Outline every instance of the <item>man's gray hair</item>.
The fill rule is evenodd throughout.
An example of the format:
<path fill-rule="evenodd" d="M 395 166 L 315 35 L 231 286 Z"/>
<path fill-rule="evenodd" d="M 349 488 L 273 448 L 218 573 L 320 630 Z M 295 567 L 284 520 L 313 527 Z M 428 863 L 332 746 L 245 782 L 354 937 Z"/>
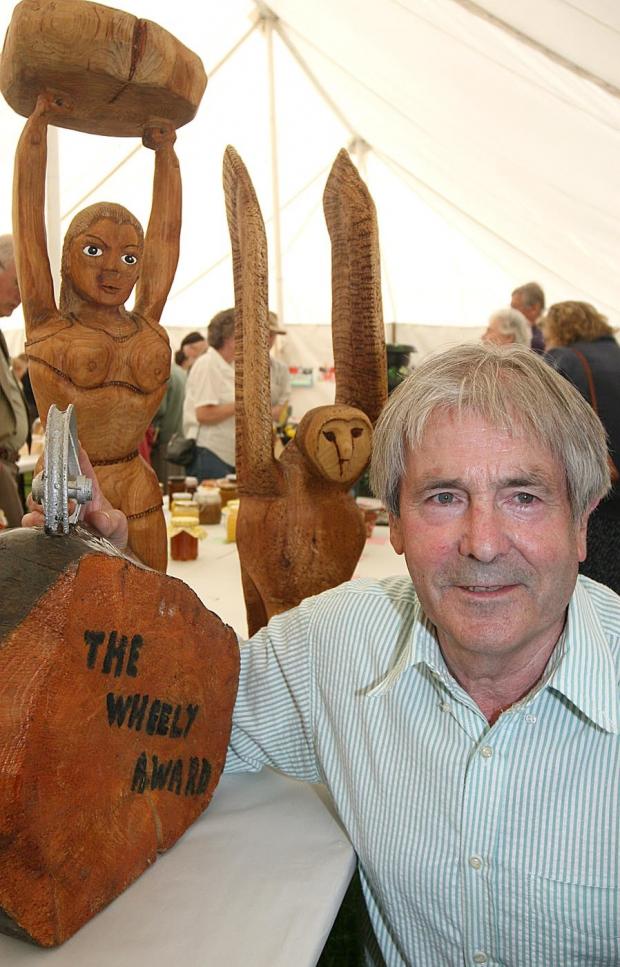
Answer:
<path fill-rule="evenodd" d="M 576 389 L 538 355 L 521 346 L 502 347 L 480 344 L 458 346 L 426 359 L 392 394 L 376 425 L 370 474 L 371 487 L 391 514 L 398 518 L 401 482 L 405 473 L 408 452 L 421 444 L 430 417 L 439 411 L 473 414 L 494 426 L 529 438 L 546 448 L 565 469 L 568 496 L 574 520 L 579 521 L 591 504 L 605 495 L 610 487 L 606 434 L 598 416 Z"/>
<path fill-rule="evenodd" d="M 531 282 L 522 285 L 513 290 L 512 296 L 518 295 L 521 296 L 523 307 L 528 307 L 539 304 L 543 310 L 545 307 L 545 296 L 542 287 L 536 282 Z"/>
<path fill-rule="evenodd" d="M 11 234 L 0 235 L 0 271 L 6 269 L 8 265 L 14 261 L 14 253 L 13 238 Z"/>
<path fill-rule="evenodd" d="M 532 333 L 531 328 L 525 316 L 518 310 L 509 307 L 497 310 L 490 316 L 490 322 L 497 320 L 499 323 L 499 328 L 502 334 L 508 336 L 512 336 L 515 344 L 522 345 L 529 347 L 531 343 L 531 337 Z"/>

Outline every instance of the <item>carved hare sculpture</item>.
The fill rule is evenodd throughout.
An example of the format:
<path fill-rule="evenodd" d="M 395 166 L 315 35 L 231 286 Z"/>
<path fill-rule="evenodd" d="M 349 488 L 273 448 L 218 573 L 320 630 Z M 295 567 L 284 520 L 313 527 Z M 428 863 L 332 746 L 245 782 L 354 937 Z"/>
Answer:
<path fill-rule="evenodd" d="M 387 375 L 381 302 L 378 241 L 374 205 L 346 151 L 340 152 L 333 166 L 324 192 L 324 209 L 332 242 L 333 340 L 336 375 L 336 403 L 309 411 L 300 423 L 296 437 L 285 448 L 278 461 L 273 455 L 272 422 L 269 391 L 267 253 L 264 223 L 250 177 L 238 154 L 229 146 L 224 155 L 224 186 L 233 257 L 236 317 L 236 468 L 241 501 L 237 526 L 237 539 L 249 630 L 252 635 L 273 615 L 292 608 L 304 599 L 351 578 L 365 542 L 364 521 L 349 490 L 365 469 L 371 455 L 372 427 L 387 397 Z"/>

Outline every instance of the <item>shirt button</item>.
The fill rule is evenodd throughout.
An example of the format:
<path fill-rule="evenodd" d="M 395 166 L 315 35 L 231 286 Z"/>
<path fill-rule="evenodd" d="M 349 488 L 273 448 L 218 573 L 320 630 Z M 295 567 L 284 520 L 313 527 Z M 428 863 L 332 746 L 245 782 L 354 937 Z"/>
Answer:
<path fill-rule="evenodd" d="M 535 724 L 537 720 L 537 719 L 536 715 L 531 714 L 527 714 L 525 718 L 526 722 L 529 724 Z"/>
<path fill-rule="evenodd" d="M 475 964 L 486 964 L 488 960 L 487 955 L 483 951 L 479 951 L 474 954 L 473 959 Z"/>
<path fill-rule="evenodd" d="M 483 866 L 483 862 L 481 858 L 476 855 L 472 855 L 468 860 L 470 867 L 476 870 L 480 870 Z"/>
<path fill-rule="evenodd" d="M 445 701 L 442 701 L 439 706 L 439 707 L 442 712 L 446 712 L 449 711 L 450 707 L 449 703 Z"/>
<path fill-rule="evenodd" d="M 480 751 L 482 758 L 488 759 L 492 757 L 493 753 L 493 749 L 488 746 L 483 746 Z"/>

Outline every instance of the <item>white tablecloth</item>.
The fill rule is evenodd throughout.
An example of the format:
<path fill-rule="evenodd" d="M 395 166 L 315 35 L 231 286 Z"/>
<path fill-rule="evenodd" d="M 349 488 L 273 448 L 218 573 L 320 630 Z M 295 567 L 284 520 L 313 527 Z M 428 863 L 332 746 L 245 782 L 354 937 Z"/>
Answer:
<path fill-rule="evenodd" d="M 0 964 L 4 967 L 302 967 L 316 964 L 354 869 L 354 856 L 350 844 L 313 787 L 265 769 L 260 774 L 223 777 L 207 811 L 169 852 L 163 855 L 132 886 L 59 948 L 46 950 L 0 935 Z"/>

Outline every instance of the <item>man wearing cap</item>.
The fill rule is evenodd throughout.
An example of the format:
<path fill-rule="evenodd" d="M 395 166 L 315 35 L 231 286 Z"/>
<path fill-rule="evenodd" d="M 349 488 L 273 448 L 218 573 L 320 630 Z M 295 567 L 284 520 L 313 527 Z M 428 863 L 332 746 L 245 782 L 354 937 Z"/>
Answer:
<path fill-rule="evenodd" d="M 23 512 L 18 486 L 18 470 L 17 466 L 18 452 L 27 439 L 29 426 L 28 410 L 18 381 L 11 369 L 8 348 L 4 335 L 0 330 L 0 510 L 4 511 L 9 527 L 19 526 Z M 0 317 L 9 317 L 21 302 L 17 279 L 12 238 L 9 234 L 0 237 Z"/>

